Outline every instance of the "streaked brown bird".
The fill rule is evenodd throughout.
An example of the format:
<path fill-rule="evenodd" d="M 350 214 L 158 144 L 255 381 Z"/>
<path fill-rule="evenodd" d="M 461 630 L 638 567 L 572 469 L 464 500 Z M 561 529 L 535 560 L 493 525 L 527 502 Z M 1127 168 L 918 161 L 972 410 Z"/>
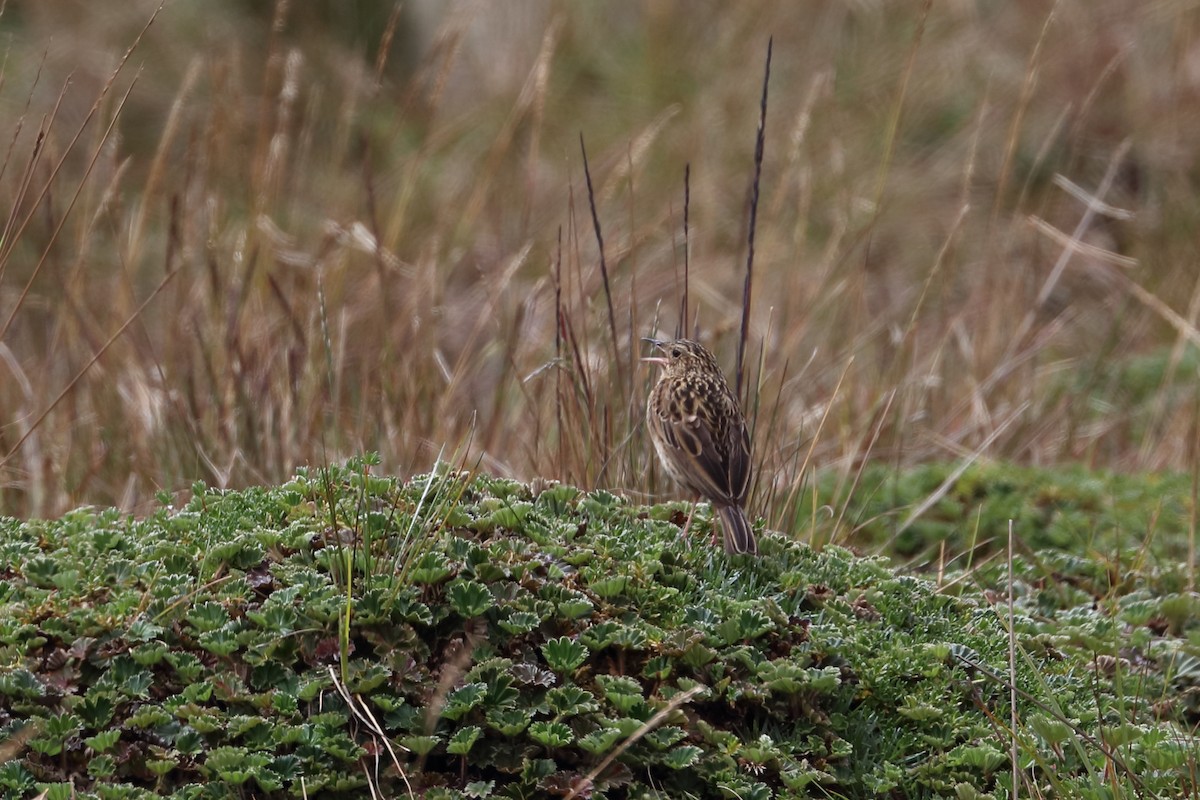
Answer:
<path fill-rule="evenodd" d="M 675 481 L 712 503 L 721 520 L 726 554 L 757 553 L 757 543 L 744 509 L 752 474 L 749 434 L 744 416 L 713 354 L 698 342 L 685 339 L 670 341 L 643 339 L 655 346 L 662 354 L 642 359 L 666 367 L 649 395 L 647 406 L 647 425 L 657 453 L 667 471 Z"/>

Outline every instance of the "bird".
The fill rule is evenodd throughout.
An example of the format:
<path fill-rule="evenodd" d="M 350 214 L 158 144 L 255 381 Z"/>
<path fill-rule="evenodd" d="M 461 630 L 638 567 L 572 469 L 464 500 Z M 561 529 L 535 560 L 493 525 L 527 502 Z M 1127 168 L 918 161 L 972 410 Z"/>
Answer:
<path fill-rule="evenodd" d="M 750 440 L 745 418 L 714 355 L 700 343 L 689 339 L 662 340 L 646 338 L 661 354 L 641 359 L 665 367 L 647 400 L 647 427 L 660 461 L 675 481 L 712 504 L 721 520 L 725 553 L 757 555 L 757 542 L 744 509 L 752 476 Z"/>

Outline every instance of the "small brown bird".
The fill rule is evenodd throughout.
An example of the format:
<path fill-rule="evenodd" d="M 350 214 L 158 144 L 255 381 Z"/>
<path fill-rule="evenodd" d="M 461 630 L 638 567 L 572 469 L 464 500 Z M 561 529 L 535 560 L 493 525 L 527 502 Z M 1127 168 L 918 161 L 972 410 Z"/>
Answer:
<path fill-rule="evenodd" d="M 744 416 L 713 354 L 699 343 L 685 339 L 670 341 L 643 339 L 658 348 L 662 355 L 642 359 L 663 365 L 665 369 L 650 394 L 647 405 L 647 425 L 660 460 L 675 481 L 712 503 L 721 520 L 726 554 L 757 553 L 757 544 L 744 508 L 752 473 L 749 434 Z"/>

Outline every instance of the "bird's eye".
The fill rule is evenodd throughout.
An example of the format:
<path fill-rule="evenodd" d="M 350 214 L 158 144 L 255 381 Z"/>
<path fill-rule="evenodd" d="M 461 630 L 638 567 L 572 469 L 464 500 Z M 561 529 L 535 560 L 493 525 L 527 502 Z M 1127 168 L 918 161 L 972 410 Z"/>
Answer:
<path fill-rule="evenodd" d="M 681 357 L 682 353 L 681 349 L 677 347 L 671 349 L 671 357 L 676 359 Z"/>

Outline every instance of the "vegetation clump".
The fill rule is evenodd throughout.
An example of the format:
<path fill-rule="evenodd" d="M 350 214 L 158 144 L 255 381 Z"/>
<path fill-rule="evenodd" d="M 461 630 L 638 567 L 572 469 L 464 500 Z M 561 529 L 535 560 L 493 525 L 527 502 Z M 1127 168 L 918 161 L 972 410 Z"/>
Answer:
<path fill-rule="evenodd" d="M 1076 796 L 1111 790 L 1170 795 L 1189 780 L 1190 740 L 1179 732 L 1194 711 L 1163 701 L 1171 681 L 1186 680 L 1186 669 L 1151 680 L 1130 647 L 1108 650 L 1139 619 L 1138 657 L 1179 660 L 1195 608 L 1179 599 L 1128 598 L 1111 609 L 1077 606 L 1053 634 L 1033 592 L 1020 597 L 1011 665 L 1006 606 L 959 582 L 952 593 L 834 545 L 819 550 L 765 531 L 759 559 L 726 557 L 708 542 L 709 522 L 702 511 L 684 539 L 681 505 L 641 507 L 611 493 L 551 484 L 535 486 L 443 469 L 402 483 L 371 474 L 367 459 L 324 470 L 302 471 L 281 487 L 224 493 L 199 486 L 186 508 L 163 507 L 142 521 L 110 511 L 80 510 L 54 522 L 0 522 L 0 749 L 0 789 L 6 796 L 91 797 L 331 796 L 371 789 L 387 797 L 575 797 L 1012 796 L 1011 753 L 1016 752 L 1022 789 Z"/>

